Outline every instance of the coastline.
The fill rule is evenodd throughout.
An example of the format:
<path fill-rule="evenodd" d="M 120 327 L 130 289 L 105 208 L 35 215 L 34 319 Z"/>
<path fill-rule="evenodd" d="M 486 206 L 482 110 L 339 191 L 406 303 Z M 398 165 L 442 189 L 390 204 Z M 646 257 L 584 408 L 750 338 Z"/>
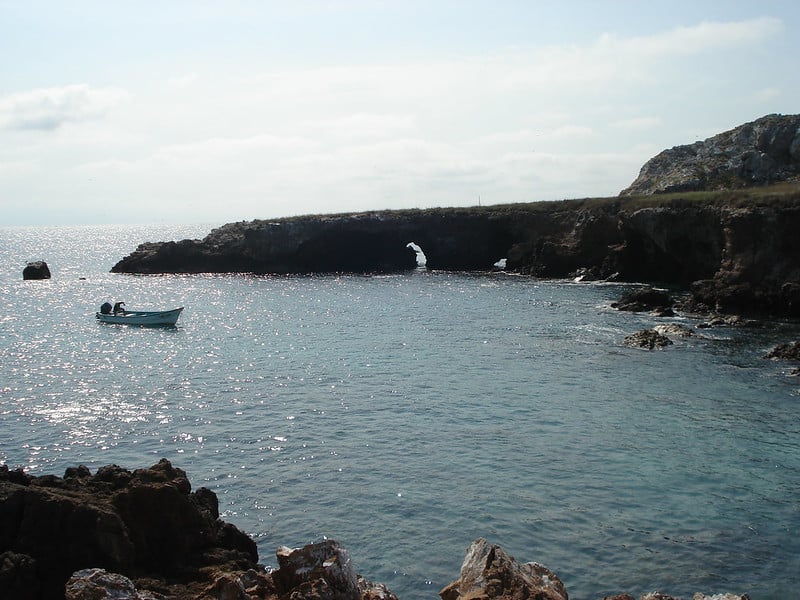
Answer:
<path fill-rule="evenodd" d="M 18 469 L 0 468 L 0 522 L 5 524 L 0 546 L 0 584 L 4 593 L 18 600 L 64 598 L 71 600 L 121 596 L 143 600 L 277 600 L 281 599 L 312 600 L 347 598 L 355 600 L 397 600 L 397 596 L 383 584 L 372 582 L 357 573 L 348 553 L 337 541 L 329 540 L 297 549 L 277 548 L 278 569 L 268 572 L 259 563 L 255 543 L 234 525 L 220 520 L 217 494 L 203 487 L 193 491 L 184 471 L 162 458 L 156 465 L 131 471 L 112 464 L 101 468 L 93 475 L 84 465 L 67 469 L 63 478 L 53 475 L 31 476 Z M 556 573 L 537 563 L 520 563 L 498 546 L 479 538 L 468 547 L 459 577 L 438 593 L 442 600 L 465 600 L 478 597 L 492 600 L 533 597 L 545 600 L 568 600 L 568 592 Z M 694 594 L 693 600 L 749 600 L 748 594 Z M 643 594 L 640 600 L 680 600 L 663 592 Z M 634 596 L 622 593 L 605 599 L 630 600 Z"/>
<path fill-rule="evenodd" d="M 521 205 L 327 215 L 233 223 L 214 229 L 204 239 L 141 244 L 112 267 L 112 272 L 134 274 L 199 273 L 309 274 L 322 273 L 394 273 L 418 269 L 413 243 L 424 251 L 428 269 L 465 272 L 497 270 L 496 264 L 505 264 L 504 271 L 546 279 L 580 278 L 584 281 L 640 282 L 689 291 L 694 312 L 800 317 L 800 272 L 795 261 L 800 252 L 800 183 L 786 183 L 775 186 L 723 192 L 689 192 L 650 196 L 567 201 Z"/>

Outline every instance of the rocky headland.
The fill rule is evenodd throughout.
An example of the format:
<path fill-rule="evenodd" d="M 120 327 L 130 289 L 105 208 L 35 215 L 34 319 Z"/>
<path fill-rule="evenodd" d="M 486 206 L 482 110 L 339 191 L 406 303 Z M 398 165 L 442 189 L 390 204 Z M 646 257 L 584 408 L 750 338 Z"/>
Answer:
<path fill-rule="evenodd" d="M 637 178 L 621 195 L 644 195 L 669 192 L 725 190 L 767 185 L 794 179 L 800 176 L 800 115 L 782 115 L 772 114 L 701 141 L 665 150 L 646 162 Z"/>
<path fill-rule="evenodd" d="M 26 600 L 398 600 L 384 584 L 374 583 L 357 574 L 347 550 L 332 539 L 295 549 L 280 546 L 276 553 L 278 568 L 269 572 L 259 564 L 254 540 L 233 525 L 220 520 L 216 493 L 202 487 L 193 492 L 185 472 L 164 459 L 151 467 L 132 471 L 113 465 L 102 467 L 93 475 L 85 465 L 67 469 L 63 477 L 52 475 L 34 476 L 0 465 L 0 599 Z M 499 547 L 479 538 L 468 549 L 458 578 L 438 593 L 442 600 L 537 598 L 541 600 L 568 600 L 567 589 L 555 573 L 539 563 L 520 563 Z M 697 593 L 692 600 L 747 600 L 747 595 L 708 595 Z M 680 600 L 666 594 L 652 593 L 641 596 L 641 600 Z M 634 600 L 629 594 L 621 594 L 615 600 Z"/>
<path fill-rule="evenodd" d="M 666 150 L 645 165 L 636 181 L 617 197 L 464 208 L 385 211 L 300 217 L 232 223 L 213 230 L 204 239 L 142 244 L 112 267 L 112 272 L 145 274 L 210 272 L 270 274 L 349 273 L 383 273 L 417 269 L 416 254 L 408 246 L 411 241 L 423 249 L 429 270 L 490 271 L 504 258 L 506 271 L 545 278 L 572 278 L 650 283 L 690 290 L 694 311 L 800 316 L 800 179 L 800 115 L 771 115 L 696 144 Z"/>

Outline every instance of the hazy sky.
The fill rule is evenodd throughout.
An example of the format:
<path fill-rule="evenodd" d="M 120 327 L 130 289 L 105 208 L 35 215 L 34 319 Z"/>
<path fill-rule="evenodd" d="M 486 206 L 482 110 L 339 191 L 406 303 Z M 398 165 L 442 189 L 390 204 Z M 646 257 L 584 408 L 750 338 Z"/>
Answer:
<path fill-rule="evenodd" d="M 461 206 L 615 195 L 634 180 L 644 161 L 666 148 L 702 139 L 770 113 L 800 113 L 800 2 L 787 1 L 415 0 L 145 1 L 0 1 L 0 225 L 79 223 L 220 223 L 299 214 L 441 206 Z"/>

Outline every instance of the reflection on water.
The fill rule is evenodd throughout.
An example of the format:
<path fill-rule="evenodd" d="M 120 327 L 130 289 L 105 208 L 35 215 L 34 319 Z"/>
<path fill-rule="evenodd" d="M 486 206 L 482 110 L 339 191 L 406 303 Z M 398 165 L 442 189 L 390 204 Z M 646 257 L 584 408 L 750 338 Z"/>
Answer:
<path fill-rule="evenodd" d="M 457 575 L 465 549 L 475 537 L 485 536 L 522 560 L 537 560 L 556 570 L 574 598 L 663 589 L 686 597 L 697 591 L 740 591 L 767 598 L 800 583 L 796 493 L 800 486 L 800 429 L 796 417 L 798 386 L 783 364 L 760 358 L 772 344 L 796 337 L 797 327 L 787 324 L 709 332 L 715 339 L 689 338 L 660 353 L 623 348 L 622 337 L 652 323 L 652 317 L 607 310 L 623 288 L 542 282 L 500 274 L 478 277 L 433 272 L 384 277 L 119 276 L 108 274 L 109 266 L 146 237 L 119 243 L 92 231 L 50 264 L 54 280 L 23 283 L 6 261 L 0 283 L 0 462 L 39 473 L 62 473 L 66 466 L 116 464 L 136 469 L 166 457 L 188 472 L 194 486 L 207 485 L 217 491 L 223 516 L 256 537 L 263 563 L 272 563 L 276 545 L 297 546 L 326 537 L 339 539 L 351 551 L 358 570 L 407 598 L 432 597 Z M 123 299 L 130 308 L 187 306 L 175 330 L 110 327 L 95 322 L 94 312 L 104 298 Z M 92 249 L 94 239 L 106 239 L 104 248 Z M 49 259 L 41 249 L 29 255 Z"/>

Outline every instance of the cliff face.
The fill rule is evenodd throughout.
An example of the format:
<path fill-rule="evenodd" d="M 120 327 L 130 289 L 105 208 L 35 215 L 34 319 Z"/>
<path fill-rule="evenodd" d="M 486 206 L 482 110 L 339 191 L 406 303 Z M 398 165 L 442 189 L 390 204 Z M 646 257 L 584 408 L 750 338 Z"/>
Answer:
<path fill-rule="evenodd" d="M 677 146 L 662 152 L 651 159 L 643 166 L 638 177 L 621 195 L 645 195 L 667 192 L 732 189 L 770 184 L 790 180 L 800 175 L 800 115 L 769 115 L 694 144 Z"/>
<path fill-rule="evenodd" d="M 351 273 L 383 273 L 415 269 L 415 253 L 406 246 L 413 241 L 423 248 L 430 269 L 488 271 L 498 259 L 507 258 L 507 270 L 536 276 L 554 278 L 582 276 L 586 279 L 607 279 L 693 287 L 697 307 L 730 312 L 800 315 L 800 185 L 786 185 L 776 189 L 701 196 L 686 194 L 680 196 L 555 202 L 526 205 L 428 211 L 394 211 L 228 224 L 213 231 L 203 240 L 143 244 L 111 269 L 120 273 L 172 273 L 239 272 L 264 274 Z"/>
<path fill-rule="evenodd" d="M 261 274 L 348 273 L 383 273 L 415 269 L 415 253 L 406 246 L 412 241 L 423 248 L 429 269 L 485 271 L 504 258 L 509 270 L 541 277 L 576 277 L 636 281 L 692 287 L 695 308 L 731 312 L 800 315 L 800 241 L 800 115 L 770 115 L 694 144 L 667 149 L 646 163 L 635 182 L 615 199 L 583 200 L 475 208 L 376 212 L 232 223 L 214 230 L 205 239 L 142 245 L 112 268 L 115 273 L 150 273 L 244 272 Z M 780 187 L 764 188 L 773 182 L 787 182 Z"/>

